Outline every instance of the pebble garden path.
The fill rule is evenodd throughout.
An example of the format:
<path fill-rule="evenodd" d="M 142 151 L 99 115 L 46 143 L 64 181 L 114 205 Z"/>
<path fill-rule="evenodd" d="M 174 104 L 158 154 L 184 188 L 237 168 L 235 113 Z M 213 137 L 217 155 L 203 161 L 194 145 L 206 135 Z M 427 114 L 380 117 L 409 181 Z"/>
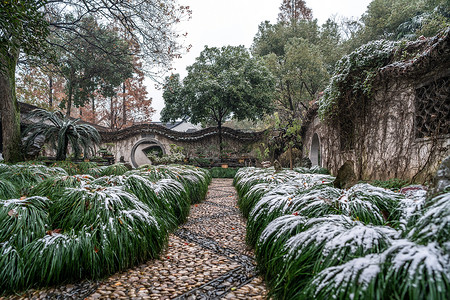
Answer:
<path fill-rule="evenodd" d="M 26 298 L 33 299 L 190 299 L 264 299 L 266 295 L 266 290 L 260 278 L 256 276 L 256 267 L 252 252 L 247 247 L 245 243 L 245 222 L 237 207 L 237 195 L 232 183 L 232 179 L 213 179 L 204 202 L 192 206 L 188 221 L 174 233 L 170 235 L 168 248 L 159 259 L 152 260 L 139 266 L 115 274 L 103 280 L 92 282 L 88 281 L 44 290 L 30 291 Z"/>

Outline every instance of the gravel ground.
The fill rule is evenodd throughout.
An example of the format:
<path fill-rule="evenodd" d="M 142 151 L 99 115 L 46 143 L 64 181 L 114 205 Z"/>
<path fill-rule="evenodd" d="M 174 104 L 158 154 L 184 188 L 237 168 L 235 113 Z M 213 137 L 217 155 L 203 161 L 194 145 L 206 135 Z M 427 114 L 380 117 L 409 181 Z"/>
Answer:
<path fill-rule="evenodd" d="M 26 294 L 7 297 L 0 297 L 0 300 L 9 299 L 166 299 L 264 299 L 267 292 L 261 278 L 256 276 L 256 268 L 252 251 L 245 245 L 245 222 L 237 207 L 237 195 L 232 184 L 232 179 L 213 179 L 206 200 L 202 203 L 193 205 L 187 222 L 170 236 L 168 247 L 159 259 L 149 261 L 141 265 L 113 275 L 103 280 L 97 281 L 85 281 L 75 284 L 70 284 L 42 290 L 30 290 Z"/>

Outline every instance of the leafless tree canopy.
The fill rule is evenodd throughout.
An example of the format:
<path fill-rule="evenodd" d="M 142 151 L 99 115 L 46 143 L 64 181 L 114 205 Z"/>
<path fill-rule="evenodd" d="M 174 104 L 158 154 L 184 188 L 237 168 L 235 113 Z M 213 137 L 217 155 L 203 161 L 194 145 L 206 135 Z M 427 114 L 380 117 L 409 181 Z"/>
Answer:
<path fill-rule="evenodd" d="M 283 0 L 283 1 L 280 7 L 280 12 L 278 16 L 278 21 L 286 23 L 290 23 L 294 21 L 296 22 L 302 19 L 312 20 L 312 10 L 306 6 L 305 1 L 301 0 Z"/>
<path fill-rule="evenodd" d="M 178 5 L 176 0 L 54 0 L 49 0 L 42 9 L 50 25 L 50 30 L 54 36 L 62 37 L 67 33 L 78 33 L 83 38 L 82 20 L 88 16 L 94 16 L 98 22 L 109 26 L 113 26 L 123 33 L 126 38 L 131 40 L 140 46 L 138 53 L 129 53 L 141 56 L 147 75 L 155 77 L 163 70 L 169 67 L 173 58 L 180 57 L 184 50 L 178 42 L 180 35 L 187 35 L 177 32 L 176 26 L 181 20 L 189 18 L 191 14 L 189 7 Z M 63 39 L 53 39 L 51 34 L 48 39 L 49 44 L 53 47 L 65 49 L 71 40 Z M 101 41 L 97 45 L 101 48 Z"/>

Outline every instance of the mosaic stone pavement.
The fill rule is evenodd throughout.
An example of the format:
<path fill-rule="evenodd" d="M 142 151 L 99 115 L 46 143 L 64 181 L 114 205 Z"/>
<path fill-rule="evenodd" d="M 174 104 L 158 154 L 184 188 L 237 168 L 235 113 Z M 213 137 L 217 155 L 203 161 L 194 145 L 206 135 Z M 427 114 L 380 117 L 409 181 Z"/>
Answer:
<path fill-rule="evenodd" d="M 245 221 L 237 207 L 237 194 L 232 184 L 232 179 L 213 179 L 204 202 L 192 206 L 188 221 L 170 236 L 167 250 L 157 259 L 113 275 L 101 281 L 86 281 L 76 284 L 71 284 L 43 290 L 32 290 L 27 292 L 26 296 L 14 296 L 9 299 L 152 299 L 264 299 L 267 293 L 266 289 L 260 277 L 256 276 L 256 266 L 252 251 L 245 245 Z"/>

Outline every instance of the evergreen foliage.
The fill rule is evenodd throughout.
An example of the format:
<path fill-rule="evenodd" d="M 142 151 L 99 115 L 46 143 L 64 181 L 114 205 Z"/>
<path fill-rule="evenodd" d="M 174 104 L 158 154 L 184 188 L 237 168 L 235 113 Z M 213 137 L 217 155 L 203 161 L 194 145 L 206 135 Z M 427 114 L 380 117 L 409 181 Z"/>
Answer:
<path fill-rule="evenodd" d="M 308 173 L 304 168 L 294 176 L 293 171 L 283 170 L 276 172 L 270 169 L 241 168 L 236 175 L 234 182 L 240 198 L 239 203 L 241 211 L 248 216 L 246 241 L 255 248 L 258 268 L 265 278 L 270 290 L 269 296 L 280 299 L 447 299 L 450 292 L 449 287 L 450 278 L 449 274 L 450 249 L 448 241 L 450 237 L 449 224 L 449 192 L 439 195 L 425 203 L 425 194 L 413 187 L 408 191 L 400 193 L 367 184 L 358 184 L 347 190 L 338 189 L 331 186 L 332 176 Z"/>
<path fill-rule="evenodd" d="M 39 120 L 38 122 L 30 124 L 23 133 L 26 140 L 25 145 L 25 149 L 28 149 L 34 142 L 38 136 L 44 136 L 46 142 L 50 142 L 53 147 L 56 151 L 56 160 L 65 160 L 68 150 L 69 143 L 73 150 L 75 157 L 78 158 L 83 153 L 86 158 L 93 153 L 93 145 L 100 143 L 100 136 L 98 132 L 93 126 L 86 124 L 80 124 L 78 119 L 71 119 L 64 117 L 61 112 L 51 112 L 41 109 L 36 109 L 30 113 L 29 118 L 35 118 Z"/>
<path fill-rule="evenodd" d="M 167 244 L 168 234 L 187 218 L 191 204 L 204 199 L 211 177 L 207 171 L 195 167 L 171 165 L 160 168 L 151 167 L 146 169 L 128 171 L 123 165 L 115 165 L 99 169 L 96 175 L 115 174 L 95 178 L 89 175 L 69 175 L 62 169 L 29 164 L 19 165 L 0 165 L 1 174 L 0 179 L 1 195 L 6 197 L 0 198 L 0 288 L 3 294 L 31 287 L 51 285 L 83 279 L 97 279 L 135 265 L 149 259 L 157 257 Z M 19 190 L 29 192 L 32 197 L 11 198 L 10 195 L 17 195 Z M 3 177 L 9 176 L 15 180 L 8 183 Z"/>

